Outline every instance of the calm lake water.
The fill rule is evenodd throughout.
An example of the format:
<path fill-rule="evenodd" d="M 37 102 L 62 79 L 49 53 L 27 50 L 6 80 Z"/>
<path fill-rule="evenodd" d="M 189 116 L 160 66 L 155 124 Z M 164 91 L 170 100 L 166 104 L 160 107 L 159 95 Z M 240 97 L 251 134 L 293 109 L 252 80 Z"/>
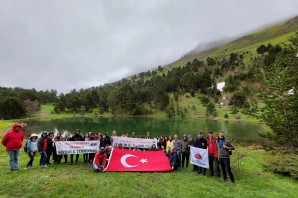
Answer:
<path fill-rule="evenodd" d="M 59 131 L 63 132 L 68 131 L 72 134 L 76 129 L 80 129 L 82 135 L 88 132 L 101 132 L 103 133 L 108 132 L 110 133 L 115 130 L 120 135 L 124 132 L 136 132 L 137 135 L 142 133 L 145 138 L 146 132 L 151 132 L 151 137 L 156 134 L 169 135 L 173 135 L 177 133 L 181 139 L 183 134 L 190 135 L 197 137 L 198 132 L 205 130 L 204 137 L 207 137 L 207 130 L 212 130 L 216 133 L 223 131 L 227 138 L 238 143 L 258 144 L 265 143 L 266 139 L 259 137 L 258 132 L 264 132 L 263 125 L 255 122 L 241 121 L 217 121 L 202 119 L 191 119 L 179 120 L 171 119 L 149 118 L 92 118 L 68 118 L 66 119 L 56 119 L 45 122 L 33 122 L 33 124 L 25 128 L 26 135 L 28 136 L 32 133 L 39 133 L 42 131 Z"/>

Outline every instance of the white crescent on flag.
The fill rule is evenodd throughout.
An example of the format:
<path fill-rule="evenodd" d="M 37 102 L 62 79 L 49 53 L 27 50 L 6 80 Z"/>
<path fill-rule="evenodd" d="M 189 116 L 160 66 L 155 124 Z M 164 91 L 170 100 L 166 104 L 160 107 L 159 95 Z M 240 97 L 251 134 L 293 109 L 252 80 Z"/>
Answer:
<path fill-rule="evenodd" d="M 128 168 L 131 168 L 139 166 L 139 164 L 135 165 L 129 165 L 126 161 L 127 158 L 131 157 L 138 158 L 134 155 L 128 154 L 124 155 L 120 158 L 122 159 L 120 160 L 122 165 Z"/>

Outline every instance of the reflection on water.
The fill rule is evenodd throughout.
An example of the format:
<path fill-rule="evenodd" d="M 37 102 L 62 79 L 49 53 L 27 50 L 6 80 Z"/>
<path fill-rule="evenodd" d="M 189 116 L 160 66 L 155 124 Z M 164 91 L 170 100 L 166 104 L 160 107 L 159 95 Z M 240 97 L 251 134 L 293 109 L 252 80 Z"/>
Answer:
<path fill-rule="evenodd" d="M 254 122 L 238 121 L 218 121 L 202 119 L 193 119 L 177 120 L 171 119 L 149 118 L 75 118 L 68 118 L 66 119 L 56 119 L 45 122 L 33 122 L 33 124 L 25 128 L 26 135 L 28 136 L 32 133 L 40 133 L 43 131 L 52 131 L 56 133 L 59 131 L 63 133 L 67 131 L 73 133 L 76 129 L 80 129 L 82 135 L 88 132 L 101 132 L 103 133 L 108 132 L 110 133 L 115 130 L 120 136 L 122 132 L 136 132 L 137 135 L 141 133 L 145 137 L 146 132 L 150 132 L 152 137 L 157 134 L 168 135 L 178 134 L 181 139 L 183 134 L 190 135 L 196 137 L 199 131 L 205 132 L 204 135 L 206 137 L 208 131 L 213 130 L 216 134 L 220 132 L 224 132 L 228 139 L 238 142 L 253 143 L 264 143 L 266 140 L 258 136 L 258 132 L 263 132 L 264 130 L 262 125 Z"/>

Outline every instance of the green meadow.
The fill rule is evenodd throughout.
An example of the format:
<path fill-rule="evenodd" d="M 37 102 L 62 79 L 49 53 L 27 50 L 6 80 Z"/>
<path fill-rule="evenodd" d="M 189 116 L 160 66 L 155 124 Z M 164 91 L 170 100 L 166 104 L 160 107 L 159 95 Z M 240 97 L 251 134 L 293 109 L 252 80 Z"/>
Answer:
<path fill-rule="evenodd" d="M 53 164 L 45 168 L 39 167 L 40 154 L 37 154 L 32 169 L 23 170 L 30 158 L 21 150 L 20 158 L 20 171 L 10 171 L 8 164 L 8 157 L 4 147 L 1 144 L 0 151 L 0 193 L 1 197 L 204 197 L 291 197 L 295 197 L 298 192 L 298 181 L 293 179 L 267 171 L 264 165 L 271 154 L 254 146 L 248 147 L 237 146 L 232 156 L 232 169 L 236 180 L 236 184 L 233 188 L 229 182 L 220 182 L 216 177 L 205 176 L 192 172 L 192 165 L 185 169 L 167 173 L 146 173 L 108 172 L 94 173 L 90 164 L 83 164 L 81 155 L 78 165 L 63 164 Z M 0 135 L 2 140 L 4 132 L 10 128 L 12 121 L 0 121 Z M 246 156 L 242 158 L 239 156 Z"/>

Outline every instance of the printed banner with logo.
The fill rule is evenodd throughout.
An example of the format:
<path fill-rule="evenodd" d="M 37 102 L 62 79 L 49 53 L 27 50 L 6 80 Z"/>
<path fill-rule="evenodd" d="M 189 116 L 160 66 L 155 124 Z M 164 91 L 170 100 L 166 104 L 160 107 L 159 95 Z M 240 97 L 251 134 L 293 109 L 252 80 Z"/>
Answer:
<path fill-rule="evenodd" d="M 190 163 L 191 163 L 198 166 L 209 169 L 209 162 L 208 151 L 207 149 L 203 149 L 191 146 L 190 148 L 190 152 L 191 158 Z"/>
<path fill-rule="evenodd" d="M 109 161 L 108 165 L 105 171 L 110 172 L 116 171 L 117 172 L 159 172 L 172 171 L 169 161 L 167 157 L 163 151 L 136 151 L 124 149 L 117 148 L 113 148 Z"/>
<path fill-rule="evenodd" d="M 112 146 L 114 147 L 118 147 L 119 144 L 122 144 L 122 147 L 126 148 L 128 147 L 132 148 L 136 146 L 139 148 L 146 149 L 150 149 L 153 144 L 155 144 L 157 147 L 157 140 L 155 139 L 147 139 L 137 138 L 119 137 L 113 137 L 113 141 Z"/>
<path fill-rule="evenodd" d="M 93 153 L 97 153 L 95 152 L 99 151 L 100 142 L 98 141 L 64 141 L 66 142 L 60 141 L 55 142 L 55 143 L 57 155 L 76 154 Z"/>

